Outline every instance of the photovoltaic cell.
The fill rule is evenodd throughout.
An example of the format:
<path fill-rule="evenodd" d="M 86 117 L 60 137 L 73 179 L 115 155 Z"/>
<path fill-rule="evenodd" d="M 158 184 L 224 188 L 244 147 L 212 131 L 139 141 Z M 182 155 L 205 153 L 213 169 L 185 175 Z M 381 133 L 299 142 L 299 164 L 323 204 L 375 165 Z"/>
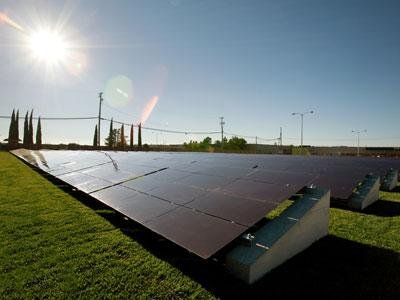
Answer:
<path fill-rule="evenodd" d="M 54 176 L 100 201 L 119 212 L 194 253 L 204 258 L 208 258 L 249 228 L 255 224 L 280 203 L 309 184 L 330 188 L 332 197 L 346 199 L 350 196 L 355 186 L 370 172 L 382 176 L 391 168 L 400 169 L 400 160 L 350 157 L 342 157 L 263 155 L 188 153 L 76 151 L 54 151 L 48 150 L 36 151 L 20 149 L 12 152 L 30 164 Z"/>

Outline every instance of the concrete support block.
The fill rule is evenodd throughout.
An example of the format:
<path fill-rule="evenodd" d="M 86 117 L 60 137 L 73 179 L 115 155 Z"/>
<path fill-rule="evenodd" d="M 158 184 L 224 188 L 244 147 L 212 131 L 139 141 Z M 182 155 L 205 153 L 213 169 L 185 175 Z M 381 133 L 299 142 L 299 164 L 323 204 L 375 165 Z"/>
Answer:
<path fill-rule="evenodd" d="M 399 174 L 398 170 L 392 169 L 390 169 L 386 175 L 382 178 L 381 186 L 381 190 L 386 191 L 390 191 L 394 189 L 397 186 L 398 182 Z"/>
<path fill-rule="evenodd" d="M 348 202 L 349 207 L 359 210 L 362 210 L 378 200 L 379 200 L 380 178 L 379 176 L 371 175 L 367 175 L 363 181 L 356 189 L 353 193 Z"/>
<path fill-rule="evenodd" d="M 249 284 L 253 283 L 270 271 L 298 253 L 304 250 L 317 240 L 328 234 L 330 191 L 318 188 L 307 188 L 304 195 L 290 206 L 280 215 L 256 231 L 254 235 L 247 235 L 243 238 L 246 242 L 238 245 L 227 254 L 226 259 L 226 265 L 229 271 L 234 275 Z"/>

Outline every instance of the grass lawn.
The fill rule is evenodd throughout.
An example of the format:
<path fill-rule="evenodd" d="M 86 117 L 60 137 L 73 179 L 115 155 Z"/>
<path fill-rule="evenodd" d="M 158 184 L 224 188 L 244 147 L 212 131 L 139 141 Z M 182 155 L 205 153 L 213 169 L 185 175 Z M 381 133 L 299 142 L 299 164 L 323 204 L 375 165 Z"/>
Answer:
<path fill-rule="evenodd" d="M 395 298 L 400 299 L 400 193 L 382 193 L 382 199 L 362 213 L 334 208 L 330 210 L 330 234 L 267 275 L 253 286 L 247 286 L 224 272 L 222 267 L 212 262 L 205 262 L 171 243 L 160 238 L 132 222 L 124 221 L 115 213 L 84 197 L 67 193 L 6 152 L 0 152 L 0 292 L 2 298 L 64 297 L 151 298 L 248 298 L 252 296 L 260 298 L 296 296 L 338 297 Z"/>

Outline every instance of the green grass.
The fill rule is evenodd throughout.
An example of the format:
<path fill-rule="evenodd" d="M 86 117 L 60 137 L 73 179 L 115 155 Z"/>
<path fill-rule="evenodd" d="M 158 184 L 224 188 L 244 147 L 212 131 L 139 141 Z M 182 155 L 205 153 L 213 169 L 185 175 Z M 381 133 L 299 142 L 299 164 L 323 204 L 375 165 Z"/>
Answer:
<path fill-rule="evenodd" d="M 2 298 L 70 297 L 95 298 L 234 298 L 253 297 L 258 298 L 296 296 L 303 296 L 359 298 L 363 297 L 400 298 L 400 193 L 382 193 L 383 200 L 376 203 L 362 213 L 334 208 L 330 209 L 330 234 L 267 275 L 253 286 L 247 286 L 225 273 L 220 265 L 202 261 L 169 242 L 162 240 L 136 224 L 122 221 L 115 213 L 84 198 L 68 194 L 9 154 L 0 151 L 0 294 Z"/>

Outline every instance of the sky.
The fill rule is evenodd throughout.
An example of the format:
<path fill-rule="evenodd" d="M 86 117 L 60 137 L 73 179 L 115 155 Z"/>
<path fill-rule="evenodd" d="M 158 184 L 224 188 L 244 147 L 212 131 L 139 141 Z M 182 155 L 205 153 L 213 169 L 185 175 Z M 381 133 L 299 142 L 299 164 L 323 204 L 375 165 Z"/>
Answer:
<path fill-rule="evenodd" d="M 399 118 L 400 112 L 400 1 L 313 0 L 235 1 L 196 0 L 128 1 L 34 1 L 2 0 L 0 4 L 0 116 L 10 116 L 13 108 L 19 109 L 21 116 L 33 108 L 35 117 L 97 117 L 99 107 L 98 93 L 103 91 L 102 117 L 135 124 L 143 121 L 145 127 L 192 132 L 220 132 L 219 117 L 224 116 L 226 133 L 246 136 L 248 142 L 271 143 L 263 139 L 276 139 L 282 126 L 284 144 L 300 144 L 300 117 L 291 113 L 315 110 L 315 114 L 304 115 L 304 145 L 357 145 L 357 136 L 351 130 L 368 130 L 361 134 L 361 146 L 400 146 Z M 43 143 L 71 143 L 92 144 L 96 120 L 67 121 L 43 120 L 42 125 Z M 143 143 L 173 144 L 202 139 L 207 135 L 158 133 L 152 130 L 143 130 Z M 32 40 L 44 31 L 52 33 L 62 44 L 61 58 L 52 60 L 52 53 L 39 42 L 33 49 Z M 9 119 L 0 119 L 0 140 L 8 137 Z M 109 123 L 102 120 L 102 142 L 108 132 Z M 214 139 L 220 139 L 220 134 L 209 134 Z"/>

